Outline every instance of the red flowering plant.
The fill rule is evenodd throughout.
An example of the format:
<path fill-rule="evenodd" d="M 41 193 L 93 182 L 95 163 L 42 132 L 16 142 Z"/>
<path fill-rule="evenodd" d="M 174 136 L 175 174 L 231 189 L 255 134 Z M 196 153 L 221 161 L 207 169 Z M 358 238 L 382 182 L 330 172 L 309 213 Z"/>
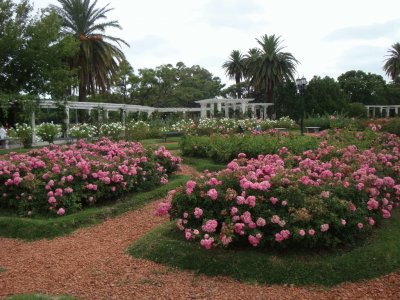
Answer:
<path fill-rule="evenodd" d="M 59 146 L 53 145 L 23 154 L 11 153 L 0 160 L 0 193 L 1 197 L 0 206 L 18 211 L 22 215 L 41 214 L 49 212 L 54 214 L 63 215 L 104 200 L 111 199 L 116 199 L 121 195 L 133 191 L 147 189 L 168 182 L 168 175 L 175 171 L 179 166 L 180 158 L 172 156 L 169 152 L 164 149 L 155 151 L 145 150 L 140 143 L 127 142 L 121 141 L 116 143 L 104 138 L 93 144 L 81 140 L 70 146 Z M 159 159 L 159 151 L 163 152 L 163 158 Z"/>
<path fill-rule="evenodd" d="M 384 219 L 389 218 L 393 208 L 399 206 L 400 186 L 396 181 L 400 168 L 400 139 L 396 135 L 380 134 L 376 136 L 381 147 L 379 151 L 373 148 L 365 150 L 358 149 L 355 145 L 342 148 L 329 145 L 329 141 L 322 141 L 317 149 L 306 151 L 299 155 L 294 155 L 286 148 L 282 148 L 277 155 L 260 155 L 256 158 L 248 159 L 245 154 L 241 154 L 227 165 L 226 169 L 218 173 L 206 173 L 195 180 L 188 181 L 185 187 L 178 188 L 169 194 L 169 202 L 161 204 L 159 214 L 168 212 L 187 240 L 199 242 L 206 249 L 223 246 L 250 244 L 255 247 L 274 247 L 278 248 L 291 247 L 332 247 L 342 245 L 350 245 L 366 237 L 368 233 Z"/>

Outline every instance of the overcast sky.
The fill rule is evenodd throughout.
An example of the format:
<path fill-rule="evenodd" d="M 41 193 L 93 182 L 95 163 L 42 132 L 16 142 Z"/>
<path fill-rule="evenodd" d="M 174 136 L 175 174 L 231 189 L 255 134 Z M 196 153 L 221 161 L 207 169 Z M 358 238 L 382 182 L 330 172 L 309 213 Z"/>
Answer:
<path fill-rule="evenodd" d="M 336 77 L 349 70 L 356 69 L 383 75 L 382 66 L 388 49 L 396 42 L 400 42 L 400 0 L 338 0 L 334 1 L 312 0 L 295 1 L 283 0 L 135 0 L 99 0 L 98 4 L 103 6 L 109 3 L 114 9 L 109 15 L 109 20 L 118 20 L 123 29 L 112 34 L 122 38 L 130 44 L 130 48 L 122 48 L 128 60 L 136 71 L 141 68 L 153 68 L 159 65 L 181 61 L 188 66 L 197 64 L 207 69 L 225 83 L 229 83 L 221 66 L 228 58 L 231 51 L 236 49 L 246 53 L 249 48 L 257 46 L 256 39 L 265 34 L 281 36 L 285 50 L 292 53 L 301 63 L 297 69 L 299 75 L 311 79 L 314 75 Z M 57 0 L 33 0 L 35 8 L 43 8 L 50 4 L 58 4 Z"/>

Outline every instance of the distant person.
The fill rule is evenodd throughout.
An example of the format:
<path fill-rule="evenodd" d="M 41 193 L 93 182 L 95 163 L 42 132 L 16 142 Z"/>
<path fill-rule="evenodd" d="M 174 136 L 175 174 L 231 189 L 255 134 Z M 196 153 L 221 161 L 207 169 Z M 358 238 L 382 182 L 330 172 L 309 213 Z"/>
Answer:
<path fill-rule="evenodd" d="M 7 136 L 7 132 L 3 125 L 1 123 L 0 126 L 0 144 L 2 148 L 6 148 L 6 146 L 7 140 L 6 142 Z"/>

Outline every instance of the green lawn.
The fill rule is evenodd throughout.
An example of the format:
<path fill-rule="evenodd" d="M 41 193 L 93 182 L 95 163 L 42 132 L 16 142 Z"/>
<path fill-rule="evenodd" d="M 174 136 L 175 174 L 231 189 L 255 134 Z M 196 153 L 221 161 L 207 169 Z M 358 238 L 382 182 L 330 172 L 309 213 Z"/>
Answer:
<path fill-rule="evenodd" d="M 202 172 L 207 169 L 208 170 L 212 172 L 221 170 L 226 168 L 226 164 L 215 163 L 214 161 L 210 159 L 198 158 L 186 156 L 183 157 L 183 163 L 195 167 L 198 172 Z"/>
<path fill-rule="evenodd" d="M 52 238 L 70 233 L 79 228 L 99 223 L 108 218 L 116 216 L 128 211 L 137 209 L 152 201 L 165 196 L 169 190 L 173 189 L 178 185 L 182 185 L 188 180 L 189 176 L 172 176 L 167 184 L 159 187 L 151 191 L 136 193 L 123 197 L 115 202 L 99 207 L 89 208 L 76 213 L 56 218 L 24 218 L 13 215 L 9 212 L 0 210 L 0 236 L 12 238 L 18 238 L 26 240 L 34 240 L 46 238 Z"/>
<path fill-rule="evenodd" d="M 356 281 L 373 278 L 400 269 L 400 212 L 396 211 L 391 219 L 387 221 L 363 244 L 351 250 L 340 250 L 328 252 L 321 252 L 298 250 L 279 252 L 266 249 L 261 250 L 250 248 L 234 250 L 215 249 L 207 251 L 197 243 L 187 242 L 184 238 L 182 232 L 177 232 L 173 224 L 168 223 L 155 229 L 136 242 L 128 249 L 129 253 L 135 257 L 148 259 L 164 264 L 190 270 L 212 276 L 224 275 L 229 276 L 244 282 L 256 283 L 279 284 L 314 285 L 331 286 L 348 281 Z"/>

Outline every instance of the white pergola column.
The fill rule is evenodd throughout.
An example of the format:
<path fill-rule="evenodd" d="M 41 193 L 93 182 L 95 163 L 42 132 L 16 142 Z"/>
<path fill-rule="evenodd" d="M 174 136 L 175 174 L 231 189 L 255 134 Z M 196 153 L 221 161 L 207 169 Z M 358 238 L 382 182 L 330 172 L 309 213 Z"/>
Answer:
<path fill-rule="evenodd" d="M 244 115 L 246 112 L 247 107 L 247 103 L 246 102 L 242 102 L 241 105 L 242 114 Z"/>
<path fill-rule="evenodd" d="M 213 118 L 214 116 L 215 104 L 214 103 L 210 103 L 210 118 Z"/>
<path fill-rule="evenodd" d="M 252 117 L 255 118 L 256 116 L 256 108 L 254 104 L 252 106 Z"/>
<path fill-rule="evenodd" d="M 32 111 L 31 118 L 32 135 L 32 145 L 36 144 L 35 143 L 36 132 L 35 119 L 35 111 Z"/>
<path fill-rule="evenodd" d="M 386 117 L 389 117 L 390 115 L 390 107 L 386 107 Z"/>
<path fill-rule="evenodd" d="M 68 136 L 70 121 L 69 107 L 66 104 L 65 109 L 65 115 L 66 115 L 65 119 L 66 133 L 66 137 L 68 137 Z"/>
<path fill-rule="evenodd" d="M 109 116 L 109 112 L 107 108 L 105 111 L 105 118 L 108 122 Z"/>
<path fill-rule="evenodd" d="M 121 122 L 123 126 L 125 126 L 126 118 L 126 113 L 125 109 L 122 109 L 121 112 L 121 121 L 123 122 Z"/>
<path fill-rule="evenodd" d="M 229 105 L 226 101 L 224 104 L 225 113 L 225 117 L 228 118 L 229 118 Z"/>
<path fill-rule="evenodd" d="M 222 106 L 221 102 L 218 102 L 217 105 L 217 111 L 220 112 L 222 111 Z"/>
<path fill-rule="evenodd" d="M 207 116 L 206 104 L 201 104 L 201 116 L 199 117 L 203 118 L 206 118 Z"/>
<path fill-rule="evenodd" d="M 395 108 L 395 114 L 398 115 L 398 109 L 400 108 L 396 107 Z"/>
<path fill-rule="evenodd" d="M 150 118 L 152 114 L 152 111 L 150 110 L 147 111 L 148 118 Z"/>

